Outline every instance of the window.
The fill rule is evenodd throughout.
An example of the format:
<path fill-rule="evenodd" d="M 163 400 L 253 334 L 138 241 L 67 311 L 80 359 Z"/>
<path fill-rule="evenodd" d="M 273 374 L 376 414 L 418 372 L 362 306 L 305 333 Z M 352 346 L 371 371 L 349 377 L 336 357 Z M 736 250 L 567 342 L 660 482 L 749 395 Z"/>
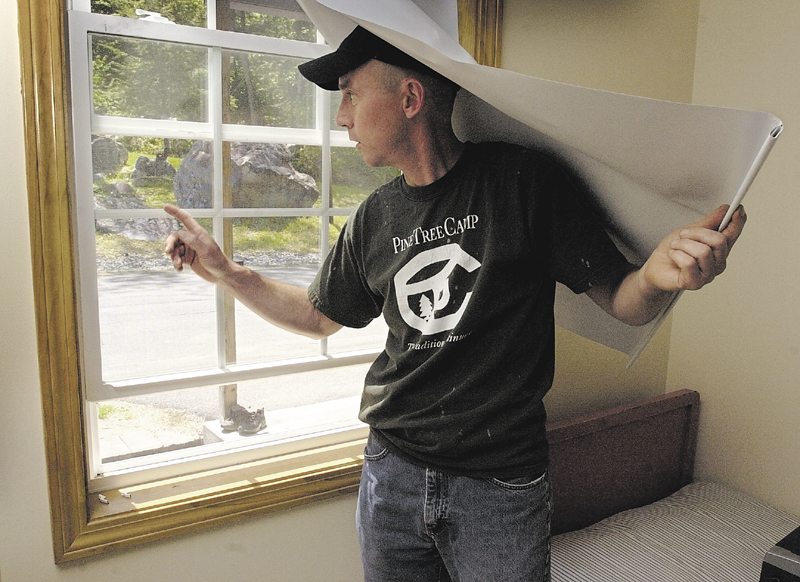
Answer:
<path fill-rule="evenodd" d="M 146 461 L 105 461 L 96 441 L 83 436 L 99 433 L 98 418 L 117 402 L 175 390 L 210 391 L 223 408 L 263 389 L 249 385 L 301 373 L 328 376 L 353 369 L 360 382 L 359 362 L 369 361 L 376 340 L 362 335 L 336 335 L 326 344 L 280 337 L 260 350 L 248 339 L 255 322 L 193 277 L 173 277 L 176 287 L 156 283 L 146 292 L 177 299 L 188 292 L 194 305 L 172 323 L 165 315 L 173 309 L 139 295 L 163 275 L 146 262 L 105 279 L 103 263 L 157 254 L 144 242 L 118 233 L 162 228 L 160 205 L 178 195 L 156 171 L 133 184 L 136 166 L 167 164 L 177 172 L 189 157 L 207 157 L 214 172 L 204 183 L 195 176 L 186 180 L 209 194 L 189 204 L 236 259 L 255 262 L 253 241 L 271 237 L 289 222 L 294 230 L 280 242 L 293 259 L 300 282 L 312 271 L 359 195 L 346 183 L 352 173 L 352 149 L 330 123 L 330 95 L 297 83 L 269 84 L 270 76 L 285 77 L 298 61 L 320 55 L 325 49 L 288 2 L 278 16 L 285 25 L 280 39 L 251 5 L 240 1 L 210 15 L 185 10 L 161 14 L 139 14 L 140 19 L 90 13 L 82 3 L 69 19 L 58 2 L 20 1 L 28 176 L 41 376 L 55 555 L 58 562 L 197 529 L 238 515 L 266 511 L 356 490 L 360 468 L 361 438 L 348 417 L 339 426 L 299 425 L 286 429 L 292 438 L 255 437 L 259 446 L 269 445 L 270 455 L 251 455 L 255 442 L 209 445 L 189 463 L 185 449 L 158 454 Z M 256 157 L 269 144 L 291 154 L 290 165 L 319 193 L 312 202 L 253 201 L 225 186 L 241 157 Z M 500 5 L 488 2 L 459 5 L 461 29 L 471 30 L 469 46 L 480 46 L 494 59 L 496 53 L 476 30 L 496 32 Z M 171 343 L 183 326 L 212 328 L 215 332 L 185 350 L 197 360 L 160 358 L 177 348 Z M 69 36 L 73 78 L 72 101 L 62 57 Z M 133 279 L 140 293 L 134 296 L 115 291 Z M 157 100 L 145 88 L 157 77 L 162 80 Z M 173 28 L 148 22 L 164 18 L 181 23 Z M 266 98 L 285 107 L 253 106 Z M 328 402 L 353 397 L 336 393 Z M 125 328 L 131 318 L 137 318 L 137 328 Z"/>
<path fill-rule="evenodd" d="M 160 13 L 138 9 L 138 20 L 123 12 L 131 4 L 110 0 L 94 5 L 110 15 L 77 10 L 69 11 L 77 249 L 80 284 L 90 492 L 137 485 L 152 479 L 230 465 L 234 449 L 237 463 L 271 454 L 263 446 L 281 442 L 279 450 L 306 449 L 309 442 L 334 444 L 364 437 L 364 428 L 355 418 L 360 380 L 385 339 L 386 327 L 379 320 L 364 330 L 346 330 L 318 343 L 269 326 L 214 287 L 195 277 L 177 275 L 162 251 L 164 237 L 178 226 L 160 210 L 166 201 L 191 210 L 231 257 L 277 280 L 308 286 L 349 212 L 375 188 L 397 174 L 391 168 L 369 168 L 332 120 L 339 96 L 317 88 L 298 74 L 297 65 L 328 50 L 302 12 L 273 11 L 267 2 L 250 11 L 244 2 L 206 15 L 204 2 L 162 3 L 175 21 Z M 255 416 L 240 428 L 223 422 L 236 409 Z"/>

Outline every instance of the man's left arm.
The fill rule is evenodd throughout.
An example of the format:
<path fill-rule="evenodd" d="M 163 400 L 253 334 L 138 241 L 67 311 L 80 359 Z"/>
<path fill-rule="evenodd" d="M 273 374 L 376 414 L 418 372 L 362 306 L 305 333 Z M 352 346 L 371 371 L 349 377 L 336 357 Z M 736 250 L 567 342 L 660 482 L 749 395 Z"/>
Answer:
<path fill-rule="evenodd" d="M 642 267 L 631 271 L 622 277 L 596 284 L 586 292 L 591 299 L 612 316 L 630 325 L 643 325 L 652 320 L 669 302 L 674 291 L 700 289 L 724 271 L 730 250 L 742 232 L 746 219 L 744 208 L 739 206 L 728 226 L 720 233 L 717 229 L 729 207 L 723 205 L 701 220 L 671 233 L 664 238 Z"/>

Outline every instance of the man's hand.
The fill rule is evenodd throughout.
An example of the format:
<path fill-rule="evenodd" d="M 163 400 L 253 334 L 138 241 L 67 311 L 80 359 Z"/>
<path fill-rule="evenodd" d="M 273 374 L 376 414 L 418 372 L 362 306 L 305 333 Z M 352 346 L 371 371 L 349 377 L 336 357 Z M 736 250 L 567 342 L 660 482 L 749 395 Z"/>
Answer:
<path fill-rule="evenodd" d="M 170 234 L 165 243 L 165 253 L 171 258 L 174 268 L 178 271 L 182 271 L 185 265 L 190 266 L 197 275 L 210 282 L 217 283 L 230 267 L 231 261 L 227 258 L 207 231 L 186 211 L 170 204 L 166 204 L 164 210 L 183 224 L 186 230 L 179 230 Z"/>
<path fill-rule="evenodd" d="M 171 259 L 176 270 L 182 271 L 185 265 L 189 265 L 195 273 L 207 281 L 218 284 L 256 314 L 273 324 L 289 331 L 317 339 L 329 336 L 343 327 L 332 321 L 315 308 L 311 302 L 305 289 L 266 278 L 226 257 L 209 233 L 204 229 L 186 211 L 167 203 L 164 210 L 183 224 L 186 230 L 174 231 L 165 241 L 165 252 Z"/>
<path fill-rule="evenodd" d="M 735 212 L 729 225 L 720 233 L 717 229 L 728 209 L 728 205 L 723 205 L 701 220 L 671 233 L 665 237 L 640 269 L 631 272 L 621 280 L 611 281 L 596 285 L 587 291 L 587 295 L 609 314 L 630 325 L 642 325 L 652 320 L 670 301 L 674 292 L 700 289 L 724 271 L 730 250 L 741 234 L 747 217 L 742 206 Z"/>
<path fill-rule="evenodd" d="M 734 244 L 739 237 L 746 221 L 746 215 L 742 206 L 734 214 L 731 221 L 721 233 L 717 230 L 729 206 L 723 205 L 701 220 L 675 231 L 664 238 L 642 268 L 642 275 L 645 284 L 663 291 L 695 290 L 702 288 L 725 270 L 728 256 Z"/>

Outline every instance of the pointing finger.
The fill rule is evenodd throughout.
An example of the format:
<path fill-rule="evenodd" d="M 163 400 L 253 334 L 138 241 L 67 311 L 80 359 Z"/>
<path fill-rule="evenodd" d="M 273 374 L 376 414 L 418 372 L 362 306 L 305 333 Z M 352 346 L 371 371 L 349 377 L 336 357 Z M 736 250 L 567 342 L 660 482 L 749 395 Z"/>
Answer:
<path fill-rule="evenodd" d="M 188 231 L 196 235 L 203 230 L 199 223 L 186 211 L 172 204 L 164 204 L 164 210 L 180 222 L 186 229 Z"/>

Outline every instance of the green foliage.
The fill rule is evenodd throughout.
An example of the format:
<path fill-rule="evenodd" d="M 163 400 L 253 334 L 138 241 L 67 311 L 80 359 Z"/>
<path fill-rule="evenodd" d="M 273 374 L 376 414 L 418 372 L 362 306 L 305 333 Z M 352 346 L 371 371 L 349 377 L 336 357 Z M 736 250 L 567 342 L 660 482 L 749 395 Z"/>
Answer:
<path fill-rule="evenodd" d="M 94 106 L 97 114 L 126 117 L 196 121 L 207 120 L 207 51 L 202 48 L 145 40 L 99 35 L 92 35 Z"/>
<path fill-rule="evenodd" d="M 178 24 L 205 27 L 206 9 L 204 0 L 91 0 L 91 10 L 95 13 L 106 14 L 137 18 L 136 9 L 159 13 L 163 16 Z"/>
<path fill-rule="evenodd" d="M 121 406 L 109 404 L 100 404 L 98 407 L 98 416 L 100 420 L 105 420 L 114 417 L 122 419 L 129 419 L 133 416 L 130 410 L 129 410 L 123 405 Z"/>
<path fill-rule="evenodd" d="M 228 64 L 228 71 L 230 98 L 229 107 L 226 112 L 229 123 L 272 126 L 277 127 L 297 127 L 304 128 L 313 127 L 314 119 L 314 89 L 311 83 L 299 77 L 296 67 L 302 62 L 300 59 L 267 55 L 226 51 L 223 56 Z"/>
<path fill-rule="evenodd" d="M 94 110 L 101 115 L 194 121 L 205 121 L 207 108 L 207 51 L 203 48 L 169 43 L 100 35 L 92 35 Z M 238 124 L 255 124 L 283 127 L 311 127 L 313 123 L 313 86 L 297 74 L 298 59 L 263 55 L 226 52 L 226 63 L 230 100 L 226 113 L 226 122 Z M 206 9 L 204 0 L 92 0 L 93 12 L 136 18 L 136 9 L 156 12 L 178 24 L 205 27 Z M 316 38 L 316 30 L 310 22 L 241 11 L 230 11 L 229 29 L 239 32 L 313 42 Z"/>
<path fill-rule="evenodd" d="M 399 171 L 395 168 L 387 167 L 373 168 L 364 163 L 361 153 L 354 148 L 336 148 L 332 155 L 332 195 L 333 205 L 340 208 L 356 207 L 368 194 L 399 175 Z M 317 146 L 296 146 L 291 149 L 294 156 L 292 162 L 293 167 L 300 172 L 305 173 L 313 177 L 319 186 L 321 179 L 321 148 Z"/>
<path fill-rule="evenodd" d="M 312 42 L 316 42 L 316 29 L 312 23 L 308 21 L 283 18 L 251 12 L 231 10 L 230 17 L 231 30 L 249 34 Z"/>
<path fill-rule="evenodd" d="M 275 218 L 247 219 L 247 223 L 242 223 L 240 219 L 234 222 L 233 238 L 235 251 L 239 253 L 273 251 L 284 251 L 300 253 L 316 253 L 319 249 L 319 219 L 312 217 L 300 217 L 282 221 L 282 227 L 275 228 Z"/>

